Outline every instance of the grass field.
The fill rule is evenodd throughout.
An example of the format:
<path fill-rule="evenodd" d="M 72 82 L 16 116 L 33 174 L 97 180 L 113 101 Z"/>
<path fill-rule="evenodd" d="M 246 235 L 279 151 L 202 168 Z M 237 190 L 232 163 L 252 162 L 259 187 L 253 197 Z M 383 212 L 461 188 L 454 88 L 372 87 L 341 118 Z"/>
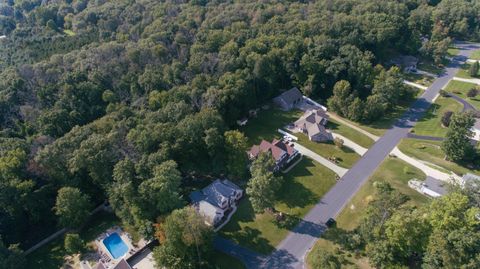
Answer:
<path fill-rule="evenodd" d="M 277 225 L 272 213 L 255 214 L 247 197 L 241 201 L 237 211 L 230 221 L 221 231 L 223 235 L 242 245 L 264 254 L 270 253 L 275 247 L 299 221 L 319 200 L 335 183 L 335 174 L 326 168 L 304 156 L 302 161 L 295 166 L 291 171 L 284 175 L 284 183 L 281 189 L 278 193 L 279 197 L 275 204 L 275 210 L 289 214 L 289 224 L 284 226 Z"/>
<path fill-rule="evenodd" d="M 27 256 L 27 268 L 44 269 L 54 269 L 61 268 L 66 261 L 67 254 L 64 248 L 64 237 L 62 236 L 57 239 L 33 252 Z M 96 237 L 107 229 L 115 225 L 119 225 L 119 220 L 114 215 L 101 212 L 92 217 L 83 230 L 79 233 L 81 238 L 86 242 L 94 241 Z"/>
<path fill-rule="evenodd" d="M 467 101 L 478 109 L 480 109 L 480 96 L 475 97 L 471 98 L 467 96 L 468 91 L 473 88 L 476 88 L 477 86 L 476 84 L 459 81 L 451 80 L 445 89 L 447 91 L 453 93 L 458 96 Z"/>
<path fill-rule="evenodd" d="M 327 128 L 331 130 L 332 132 L 337 133 L 351 140 L 361 146 L 367 148 L 371 147 L 371 146 L 376 142 L 367 136 L 349 127 L 334 120 L 330 119 L 327 125 Z"/>
<path fill-rule="evenodd" d="M 480 50 L 477 50 L 475 51 L 471 54 L 469 58 L 477 60 L 480 60 Z"/>
<path fill-rule="evenodd" d="M 407 73 L 409 74 L 403 74 L 404 79 L 424 86 L 429 86 L 433 83 L 434 79 L 433 77 L 419 74 L 411 73 Z"/>
<path fill-rule="evenodd" d="M 450 47 L 449 49 L 448 47 L 447 53 L 449 57 L 452 57 L 458 55 L 460 51 L 458 48 Z"/>
<path fill-rule="evenodd" d="M 74 36 L 77 34 L 71 30 L 65 29 L 62 31 L 68 36 Z"/>
<path fill-rule="evenodd" d="M 439 96 L 435 102 L 429 109 L 422 119 L 421 118 L 415 126 L 413 130 L 414 134 L 430 136 L 445 137 L 448 128 L 443 127 L 441 123 L 441 119 L 443 115 L 446 111 L 461 112 L 463 106 L 452 98 L 444 97 Z"/>
<path fill-rule="evenodd" d="M 279 128 L 283 128 L 286 124 L 293 122 L 299 118 L 303 113 L 302 111 L 298 110 L 294 110 L 286 112 L 275 108 L 271 108 L 267 110 L 259 110 L 257 118 L 249 119 L 247 125 L 238 129 L 241 131 L 247 136 L 251 145 L 260 143 L 262 139 L 269 141 L 269 142 L 273 140 L 273 138 L 280 138 L 281 134 L 277 131 Z"/>
<path fill-rule="evenodd" d="M 407 183 L 409 179 L 416 178 L 422 180 L 426 177 L 420 170 L 410 165 L 399 159 L 388 157 L 375 172 L 370 178 L 368 182 L 360 189 L 339 215 L 336 220 L 339 230 L 351 231 L 357 227 L 365 214 L 369 202 L 375 199 L 375 188 L 372 184 L 376 181 L 385 181 L 389 183 L 396 189 L 410 198 L 408 202 L 417 205 L 424 203 L 430 199 L 408 187 Z M 322 248 L 328 251 L 334 252 L 340 255 L 343 259 L 342 268 L 352 268 L 370 269 L 367 258 L 358 255 L 339 248 L 341 247 L 329 238 L 336 235 L 331 233 L 327 233 L 324 238 L 317 241 L 314 248 Z M 312 261 L 309 255 L 307 262 Z"/>
<path fill-rule="evenodd" d="M 239 260 L 235 258 L 220 252 L 219 251 L 215 251 L 213 259 L 212 263 L 213 262 L 214 264 L 216 269 L 245 269 L 245 267 Z"/>
<path fill-rule="evenodd" d="M 432 63 L 424 62 L 420 62 L 417 66 L 418 70 L 426 71 L 427 72 L 437 75 L 442 74 L 440 73 L 444 72 L 444 69 Z"/>
<path fill-rule="evenodd" d="M 480 70 L 478 71 L 476 76 L 474 77 L 471 76 L 469 71 L 470 67 L 471 64 L 467 63 L 463 64 L 455 76 L 457 77 L 464 78 L 479 78 L 480 74 Z"/>
<path fill-rule="evenodd" d="M 328 158 L 334 156 L 339 160 L 338 165 L 345 168 L 350 168 L 359 160 L 361 156 L 351 149 L 345 146 L 340 149 L 334 145 L 333 141 L 323 142 L 319 143 L 310 141 L 306 135 L 299 133 L 295 135 L 299 138 L 297 142 L 306 147 L 312 151 L 325 158 Z"/>
<path fill-rule="evenodd" d="M 480 175 L 480 170 L 476 169 L 470 169 L 466 167 L 456 163 L 449 161 L 445 159 L 445 155 L 441 149 L 441 142 L 433 141 L 428 141 L 413 139 L 403 139 L 399 145 L 399 149 L 404 153 L 410 156 L 420 160 L 426 161 L 444 168 L 457 174 L 462 175 L 469 172 L 474 173 Z"/>

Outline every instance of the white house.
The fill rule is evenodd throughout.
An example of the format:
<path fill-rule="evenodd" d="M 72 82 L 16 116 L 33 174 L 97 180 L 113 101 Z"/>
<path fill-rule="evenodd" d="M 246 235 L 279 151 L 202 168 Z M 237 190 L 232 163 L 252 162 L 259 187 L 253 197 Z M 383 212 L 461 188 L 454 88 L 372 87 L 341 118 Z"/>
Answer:
<path fill-rule="evenodd" d="M 198 213 L 204 217 L 206 222 L 210 225 L 217 226 L 223 220 L 225 216 L 234 211 L 237 202 L 243 195 L 243 190 L 231 181 L 217 179 L 209 185 L 201 190 L 193 192 L 189 195 L 191 200 Z"/>

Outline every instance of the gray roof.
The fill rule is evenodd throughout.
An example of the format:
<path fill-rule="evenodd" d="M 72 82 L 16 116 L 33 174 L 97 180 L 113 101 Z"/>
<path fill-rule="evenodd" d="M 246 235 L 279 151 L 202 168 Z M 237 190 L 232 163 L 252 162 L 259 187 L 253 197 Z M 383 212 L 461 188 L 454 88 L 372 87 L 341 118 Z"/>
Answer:
<path fill-rule="evenodd" d="M 193 203 L 197 203 L 204 200 L 217 207 L 222 207 L 222 201 L 231 197 L 235 195 L 235 191 L 242 191 L 239 187 L 233 183 L 227 180 L 220 181 L 222 180 L 217 179 L 209 185 L 200 191 L 196 191 L 191 193 L 190 198 Z"/>
<path fill-rule="evenodd" d="M 441 195 L 445 195 L 447 192 L 447 184 L 444 182 L 439 180 L 432 177 L 427 176 L 426 180 L 424 181 L 425 187 Z"/>
<path fill-rule="evenodd" d="M 286 103 L 290 104 L 294 102 L 296 100 L 303 97 L 303 95 L 297 87 L 294 87 L 289 90 L 284 92 L 279 96 L 276 98 L 280 98 L 283 99 Z"/>
<path fill-rule="evenodd" d="M 132 269 L 130 265 L 123 259 L 121 260 L 115 265 L 114 269 Z"/>

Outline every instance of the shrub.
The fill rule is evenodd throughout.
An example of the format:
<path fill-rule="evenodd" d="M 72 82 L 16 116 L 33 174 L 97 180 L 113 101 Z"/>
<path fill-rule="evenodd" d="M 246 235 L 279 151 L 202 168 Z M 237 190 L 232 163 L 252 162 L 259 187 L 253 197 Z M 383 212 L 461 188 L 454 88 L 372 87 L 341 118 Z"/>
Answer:
<path fill-rule="evenodd" d="M 445 111 L 441 119 L 441 122 L 443 126 L 448 127 L 450 124 L 451 118 L 453 114 L 453 112 L 451 111 Z"/>
<path fill-rule="evenodd" d="M 70 233 L 65 236 L 64 245 L 65 250 L 70 254 L 75 254 L 79 253 L 83 251 L 85 247 L 85 244 L 78 234 L 72 233 Z"/>
<path fill-rule="evenodd" d="M 447 97 L 448 96 L 448 92 L 444 90 L 440 90 L 439 93 L 442 97 Z"/>
<path fill-rule="evenodd" d="M 334 140 L 334 143 L 336 147 L 341 148 L 342 148 L 344 144 L 344 140 L 338 137 L 337 136 Z"/>
<path fill-rule="evenodd" d="M 467 93 L 467 97 L 471 98 L 476 97 L 477 93 L 478 95 L 478 90 L 475 88 L 471 88 Z"/>

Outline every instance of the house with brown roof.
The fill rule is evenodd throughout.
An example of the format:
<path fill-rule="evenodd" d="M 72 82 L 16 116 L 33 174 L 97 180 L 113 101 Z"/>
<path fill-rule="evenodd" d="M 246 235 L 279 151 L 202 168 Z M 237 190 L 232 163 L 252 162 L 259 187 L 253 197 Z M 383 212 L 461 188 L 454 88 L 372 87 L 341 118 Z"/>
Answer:
<path fill-rule="evenodd" d="M 300 132 L 304 133 L 308 136 L 311 141 L 320 142 L 328 141 L 333 139 L 333 135 L 324 127 L 328 122 L 328 116 L 325 110 L 321 109 L 311 110 L 305 112 L 298 120 L 294 122 L 294 127 Z"/>
<path fill-rule="evenodd" d="M 259 145 L 255 145 L 247 152 L 250 160 L 256 159 L 260 153 L 269 152 L 274 160 L 275 160 L 275 164 L 274 171 L 278 171 L 280 169 L 284 167 L 292 161 L 299 153 L 293 146 L 281 140 L 274 139 L 271 143 L 263 139 Z"/>
<path fill-rule="evenodd" d="M 303 95 L 297 87 L 293 87 L 293 88 L 289 90 L 284 92 L 280 95 L 276 97 L 273 99 L 274 103 L 278 105 L 283 110 L 288 111 L 294 108 L 301 103 L 303 99 Z"/>

